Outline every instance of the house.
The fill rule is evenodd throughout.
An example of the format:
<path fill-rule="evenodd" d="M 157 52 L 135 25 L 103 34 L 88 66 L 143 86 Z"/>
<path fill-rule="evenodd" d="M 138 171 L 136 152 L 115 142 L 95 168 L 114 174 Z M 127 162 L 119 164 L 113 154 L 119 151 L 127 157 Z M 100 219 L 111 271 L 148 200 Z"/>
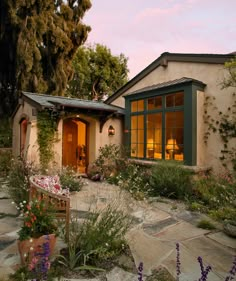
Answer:
<path fill-rule="evenodd" d="M 39 147 L 37 139 L 37 117 L 40 112 L 47 111 L 54 121 L 57 140 L 53 145 L 54 155 L 54 165 L 59 167 L 69 165 L 77 168 L 81 171 L 86 171 L 86 167 L 97 158 L 99 148 L 107 144 L 124 144 L 129 147 L 131 159 L 142 162 L 147 161 L 169 160 L 173 159 L 192 167 L 221 169 L 221 163 L 219 159 L 222 142 L 219 135 L 211 133 L 207 134 L 209 123 L 206 119 L 217 119 L 220 111 L 225 112 L 232 103 L 232 88 L 222 89 L 222 81 L 228 75 L 223 63 L 233 58 L 235 54 L 191 54 L 169 53 L 165 52 L 158 58 L 111 96 L 104 102 L 87 101 L 69 98 L 44 95 L 22 92 L 18 105 L 13 116 L 13 151 L 16 156 L 22 153 L 27 154 L 27 158 L 34 162 L 39 164 Z M 212 108 L 209 103 L 216 103 Z M 235 138 L 231 145 L 235 145 Z"/>
<path fill-rule="evenodd" d="M 54 123 L 55 138 L 53 142 L 53 157 L 52 166 L 59 169 L 63 166 L 71 166 L 82 173 L 86 171 L 88 164 L 93 162 L 98 156 L 99 148 L 107 144 L 118 144 L 123 143 L 123 137 L 124 109 L 116 106 L 106 104 L 102 102 L 91 101 L 39 94 L 22 92 L 16 109 L 13 115 L 13 152 L 14 156 L 24 155 L 30 161 L 39 166 L 40 158 L 38 136 L 38 127 L 37 125 L 40 112 L 46 112 L 49 117 L 49 125 Z"/>
<path fill-rule="evenodd" d="M 219 135 L 209 131 L 209 124 L 215 122 L 221 113 L 227 112 L 228 108 L 235 103 L 234 90 L 233 88 L 222 89 L 222 83 L 224 78 L 228 76 L 228 71 L 224 68 L 224 63 L 235 57 L 235 53 L 223 55 L 221 54 L 189 54 L 171 53 L 165 52 L 158 58 L 110 97 L 106 100 L 106 104 L 119 106 L 126 109 L 125 120 L 125 140 L 126 144 L 130 149 L 130 157 L 134 159 L 145 160 L 174 159 L 182 162 L 186 165 L 199 168 L 206 168 L 210 167 L 216 170 L 222 169 L 222 164 L 219 159 L 224 145 Z M 236 147 L 236 139 L 234 136 L 227 145 L 232 147 Z"/>

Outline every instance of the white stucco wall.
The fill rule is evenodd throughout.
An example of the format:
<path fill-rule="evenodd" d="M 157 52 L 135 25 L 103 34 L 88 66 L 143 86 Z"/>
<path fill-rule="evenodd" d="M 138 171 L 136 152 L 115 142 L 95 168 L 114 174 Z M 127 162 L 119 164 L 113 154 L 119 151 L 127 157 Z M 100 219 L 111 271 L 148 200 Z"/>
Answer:
<path fill-rule="evenodd" d="M 197 115 L 198 113 L 197 122 L 197 165 L 205 167 L 212 167 L 216 170 L 222 169 L 222 165 L 219 159 L 220 155 L 220 151 L 222 148 L 222 143 L 219 136 L 216 134 L 211 133 L 209 138 L 207 144 L 204 144 L 204 134 L 207 129 L 204 123 L 204 113 L 206 106 L 204 106 L 207 97 L 215 98 L 214 102 L 218 109 L 212 107 L 208 107 L 208 113 L 213 119 L 217 118 L 219 111 L 226 112 L 227 108 L 232 104 L 232 100 L 231 93 L 233 92 L 233 88 L 221 89 L 221 84 L 224 78 L 227 74 L 227 72 L 222 64 L 215 64 L 180 62 L 168 62 L 168 66 L 164 67 L 160 66 L 154 70 L 148 75 L 138 82 L 124 93 L 123 95 L 128 94 L 145 87 L 160 83 L 166 82 L 184 77 L 192 78 L 201 81 L 207 85 L 203 93 L 198 93 L 197 98 Z M 121 96 L 111 103 L 125 108 L 125 98 Z M 235 143 L 235 140 L 231 141 Z M 235 146 L 236 144 L 230 144 Z"/>

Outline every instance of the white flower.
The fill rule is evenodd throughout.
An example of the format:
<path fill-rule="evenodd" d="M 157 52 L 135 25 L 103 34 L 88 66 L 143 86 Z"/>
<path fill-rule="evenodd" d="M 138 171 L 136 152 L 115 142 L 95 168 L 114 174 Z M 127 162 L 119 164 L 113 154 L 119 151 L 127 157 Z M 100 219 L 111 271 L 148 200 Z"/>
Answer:
<path fill-rule="evenodd" d="M 30 251 L 33 251 L 35 249 L 32 247 L 30 247 Z"/>
<path fill-rule="evenodd" d="M 14 200 L 13 202 L 12 200 L 11 204 L 15 204 Z"/>
<path fill-rule="evenodd" d="M 109 244 L 107 243 L 105 243 L 106 247 L 109 247 Z"/>
<path fill-rule="evenodd" d="M 26 204 L 26 201 L 24 199 L 23 204 Z"/>
<path fill-rule="evenodd" d="M 27 254 L 25 252 L 24 257 L 27 257 Z"/>
<path fill-rule="evenodd" d="M 33 241 L 32 237 L 29 241 L 31 244 Z"/>

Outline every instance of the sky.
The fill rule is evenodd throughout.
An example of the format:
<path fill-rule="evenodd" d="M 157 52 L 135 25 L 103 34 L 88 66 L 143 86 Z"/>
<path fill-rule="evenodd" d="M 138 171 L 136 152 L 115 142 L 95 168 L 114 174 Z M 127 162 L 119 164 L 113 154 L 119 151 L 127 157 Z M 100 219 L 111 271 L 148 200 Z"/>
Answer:
<path fill-rule="evenodd" d="M 89 34 L 86 44 L 93 44 L 97 43 L 102 44 L 108 47 L 113 55 L 118 55 L 122 53 L 128 58 L 129 78 L 132 78 L 164 52 L 181 53 L 199 53 L 222 54 L 230 53 L 236 51 L 236 0 L 91 0 L 92 4 L 92 8 L 87 11 L 83 20 L 86 24 L 91 26 L 92 30 Z"/>

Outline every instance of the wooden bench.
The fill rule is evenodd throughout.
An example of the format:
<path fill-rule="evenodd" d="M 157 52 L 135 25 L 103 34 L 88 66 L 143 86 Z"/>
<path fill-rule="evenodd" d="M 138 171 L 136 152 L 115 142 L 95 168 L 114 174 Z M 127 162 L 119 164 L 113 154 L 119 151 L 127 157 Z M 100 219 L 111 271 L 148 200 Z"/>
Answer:
<path fill-rule="evenodd" d="M 44 187 L 43 184 L 43 180 L 49 179 L 49 177 L 47 176 L 34 176 L 30 177 L 30 185 L 29 200 L 35 199 L 36 198 L 40 200 L 44 200 L 47 204 L 51 204 L 54 206 L 55 210 L 56 219 L 60 221 L 65 221 L 65 233 L 67 241 L 69 238 L 69 233 L 70 213 L 70 199 L 68 190 L 64 195 L 62 189 L 60 190 L 56 189 L 54 190 L 58 192 L 57 193 L 53 192 L 53 186 L 49 187 L 46 183 Z"/>

